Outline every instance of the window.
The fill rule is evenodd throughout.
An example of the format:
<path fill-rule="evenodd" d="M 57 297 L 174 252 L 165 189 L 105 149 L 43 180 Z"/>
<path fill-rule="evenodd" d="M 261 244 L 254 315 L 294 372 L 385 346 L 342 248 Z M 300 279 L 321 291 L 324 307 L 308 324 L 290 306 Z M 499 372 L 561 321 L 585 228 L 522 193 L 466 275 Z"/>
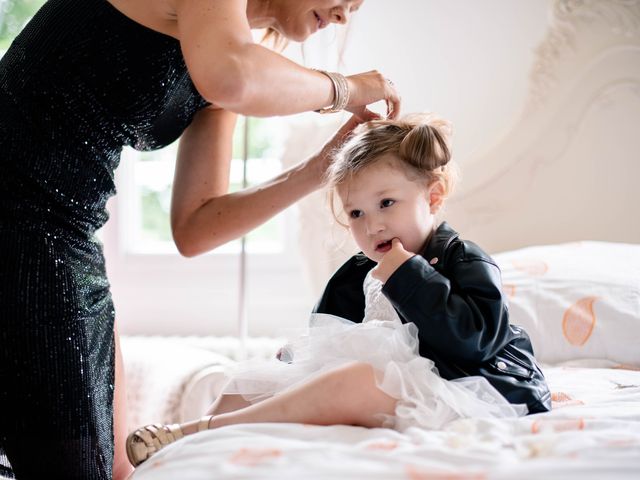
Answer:
<path fill-rule="evenodd" d="M 210 253 L 190 259 L 180 258 L 171 237 L 169 213 L 177 143 L 155 152 L 140 152 L 126 148 L 117 171 L 118 194 L 110 203 L 111 219 L 103 229 L 107 267 L 121 332 L 131 334 L 161 334 L 246 335 L 247 321 L 252 335 L 271 335 L 284 329 L 304 324 L 314 302 L 298 250 L 297 209 L 290 208 L 247 235 L 245 243 L 246 259 L 246 280 L 242 282 L 241 240 L 231 242 Z M 247 186 L 263 182 L 279 174 L 291 118 L 248 119 Z M 245 118 L 240 118 L 236 127 L 230 183 L 232 192 L 243 188 Z"/>
<path fill-rule="evenodd" d="M 45 0 L 0 0 L 0 57 L 4 54 L 17 34 L 21 31 L 24 26 L 41 6 L 45 3 Z"/>
<path fill-rule="evenodd" d="M 119 192 L 128 208 L 120 213 L 121 247 L 129 254 L 176 254 L 177 250 L 172 240 L 169 217 L 171 198 L 171 188 L 177 152 L 177 142 L 161 150 L 150 152 L 139 152 L 129 148 L 125 148 L 120 168 L 127 173 L 119 176 Z M 278 174 L 282 170 L 281 157 L 287 128 L 285 120 L 275 118 L 267 119 L 242 117 L 238 121 L 234 136 L 233 157 L 231 168 L 230 191 L 237 191 L 243 188 L 245 174 L 247 187 L 258 184 Z M 247 235 L 245 247 L 248 253 L 265 254 L 278 254 L 286 250 L 285 215 L 278 216 Z M 240 239 L 215 250 L 214 254 L 236 253 L 240 251 Z M 246 171 L 244 161 L 244 139 L 247 135 Z"/>

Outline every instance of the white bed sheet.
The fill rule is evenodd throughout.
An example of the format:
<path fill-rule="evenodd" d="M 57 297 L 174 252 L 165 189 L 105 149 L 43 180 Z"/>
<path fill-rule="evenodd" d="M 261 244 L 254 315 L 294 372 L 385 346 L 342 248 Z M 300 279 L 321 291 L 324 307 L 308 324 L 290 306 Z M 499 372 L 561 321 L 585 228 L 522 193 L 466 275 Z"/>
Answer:
<path fill-rule="evenodd" d="M 467 479 L 560 478 L 567 479 L 640 478 L 640 370 L 611 368 L 612 362 L 584 360 L 544 368 L 554 397 L 554 411 L 511 420 L 464 419 L 454 422 L 441 431 L 427 431 L 415 428 L 402 433 L 391 430 L 341 426 L 322 427 L 297 424 L 261 424 L 232 426 L 193 435 L 165 448 L 137 469 L 131 480 L 218 479 L 329 479 Z"/>

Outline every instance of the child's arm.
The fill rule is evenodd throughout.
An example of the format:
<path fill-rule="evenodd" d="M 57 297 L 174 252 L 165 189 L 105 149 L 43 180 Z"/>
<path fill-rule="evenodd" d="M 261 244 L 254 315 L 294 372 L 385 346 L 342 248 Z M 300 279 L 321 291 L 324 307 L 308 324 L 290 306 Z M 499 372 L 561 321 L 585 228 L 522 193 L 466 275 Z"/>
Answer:
<path fill-rule="evenodd" d="M 482 362 L 491 358 L 511 339 L 507 310 L 502 293 L 500 271 L 491 258 L 471 242 L 460 242 L 446 255 L 441 273 L 418 254 L 401 264 L 385 282 L 383 291 L 406 322 L 414 322 L 419 330 L 420 343 L 443 355 L 465 361 Z"/>

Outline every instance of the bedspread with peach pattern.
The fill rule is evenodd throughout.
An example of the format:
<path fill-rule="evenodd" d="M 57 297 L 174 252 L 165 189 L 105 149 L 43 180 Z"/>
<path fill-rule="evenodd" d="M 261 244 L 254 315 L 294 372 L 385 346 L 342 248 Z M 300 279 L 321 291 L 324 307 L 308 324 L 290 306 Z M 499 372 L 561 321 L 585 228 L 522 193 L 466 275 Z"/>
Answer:
<path fill-rule="evenodd" d="M 392 430 L 342 426 L 323 427 L 297 424 L 262 424 L 230 426 L 193 435 L 170 445 L 137 469 L 131 480 L 218 479 L 409 479 L 522 479 L 561 478 L 565 479 L 640 478 L 640 369 L 601 360 L 582 360 L 546 367 L 545 371 L 553 394 L 553 408 L 551 412 L 510 420 L 474 419 L 456 420 L 442 430 L 430 431 L 414 428 L 401 433 Z"/>

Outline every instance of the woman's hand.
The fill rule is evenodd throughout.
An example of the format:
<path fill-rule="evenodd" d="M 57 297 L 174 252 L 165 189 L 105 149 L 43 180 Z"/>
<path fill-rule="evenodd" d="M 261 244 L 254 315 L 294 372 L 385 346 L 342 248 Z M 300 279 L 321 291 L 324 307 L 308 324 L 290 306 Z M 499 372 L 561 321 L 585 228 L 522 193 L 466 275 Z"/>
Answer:
<path fill-rule="evenodd" d="M 393 238 L 391 248 L 382 258 L 376 267 L 372 271 L 372 276 L 384 283 L 385 283 L 392 274 L 404 263 L 415 255 L 415 254 L 406 250 L 401 242 L 398 238 Z"/>
<path fill-rule="evenodd" d="M 380 117 L 369 110 L 366 106 L 384 99 L 387 105 L 387 117 L 392 119 L 397 118 L 400 112 L 401 103 L 401 99 L 395 87 L 391 81 L 383 76 L 380 72 L 373 70 L 373 71 L 352 75 L 347 77 L 350 94 L 349 102 L 347 109 L 363 121 L 367 121 Z"/>
<path fill-rule="evenodd" d="M 327 169 L 332 162 L 334 153 L 347 141 L 354 129 L 365 121 L 354 114 L 349 119 L 334 135 L 331 139 L 327 141 L 320 151 L 309 160 L 310 162 L 316 170 L 317 177 L 321 184 L 324 180 L 325 174 Z M 368 112 L 372 115 L 376 115 L 374 112 Z"/>

